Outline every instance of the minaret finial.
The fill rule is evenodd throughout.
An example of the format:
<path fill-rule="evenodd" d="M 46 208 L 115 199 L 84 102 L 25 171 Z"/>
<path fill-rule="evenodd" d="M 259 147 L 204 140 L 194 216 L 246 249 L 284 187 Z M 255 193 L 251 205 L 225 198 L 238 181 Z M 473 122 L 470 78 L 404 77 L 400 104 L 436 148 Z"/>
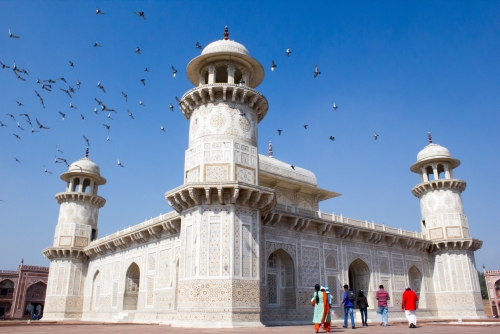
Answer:
<path fill-rule="evenodd" d="M 272 143 L 273 142 L 269 141 L 268 150 L 268 156 L 272 158 L 273 158 L 273 150 Z"/>
<path fill-rule="evenodd" d="M 428 132 L 428 137 L 429 143 L 433 144 L 432 143 L 433 141 L 432 140 L 432 136 L 430 132 Z"/>
<path fill-rule="evenodd" d="M 225 26 L 224 33 L 224 40 L 229 40 L 229 35 L 228 26 Z"/>
<path fill-rule="evenodd" d="M 89 152 L 89 146 L 88 148 L 87 146 L 86 151 L 85 157 L 88 158 Z"/>

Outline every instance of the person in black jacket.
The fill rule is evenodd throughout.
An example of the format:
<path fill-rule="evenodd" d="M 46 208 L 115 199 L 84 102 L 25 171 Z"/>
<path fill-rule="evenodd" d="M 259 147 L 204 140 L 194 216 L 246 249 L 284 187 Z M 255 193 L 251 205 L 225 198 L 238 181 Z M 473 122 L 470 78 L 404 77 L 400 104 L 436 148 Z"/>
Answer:
<path fill-rule="evenodd" d="M 369 307 L 367 299 L 362 290 L 360 290 L 358 294 L 358 296 L 356 300 L 356 303 L 360 311 L 362 320 L 362 325 L 364 326 L 368 326 L 367 321 L 367 308 Z"/>

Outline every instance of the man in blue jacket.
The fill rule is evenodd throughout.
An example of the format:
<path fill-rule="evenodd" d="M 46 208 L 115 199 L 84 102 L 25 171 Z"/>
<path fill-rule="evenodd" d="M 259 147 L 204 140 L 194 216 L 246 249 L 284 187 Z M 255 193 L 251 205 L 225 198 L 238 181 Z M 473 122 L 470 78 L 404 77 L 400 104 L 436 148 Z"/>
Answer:
<path fill-rule="evenodd" d="M 344 306 L 344 324 L 343 328 L 348 328 L 348 314 L 350 314 L 352 329 L 355 329 L 355 325 L 353 311 L 354 306 L 355 296 L 352 291 L 349 290 L 349 286 L 348 285 L 344 285 L 344 291 L 342 303 Z"/>

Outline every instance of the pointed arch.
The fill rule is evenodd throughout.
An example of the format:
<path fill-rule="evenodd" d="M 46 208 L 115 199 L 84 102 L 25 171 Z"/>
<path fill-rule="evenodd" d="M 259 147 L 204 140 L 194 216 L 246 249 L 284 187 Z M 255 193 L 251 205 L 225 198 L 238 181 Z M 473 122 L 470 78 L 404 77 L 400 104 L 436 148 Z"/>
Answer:
<path fill-rule="evenodd" d="M 132 262 L 128 268 L 125 277 L 125 288 L 123 304 L 123 310 L 137 310 L 140 284 L 140 269 L 136 262 Z"/>
<path fill-rule="evenodd" d="M 409 285 L 413 291 L 417 293 L 419 295 L 422 289 L 422 275 L 419 269 L 414 265 L 412 265 L 408 271 Z"/>
<path fill-rule="evenodd" d="M 267 297 L 268 306 L 273 307 L 277 307 L 287 309 L 296 309 L 296 283 L 294 262 L 292 256 L 282 248 L 279 248 L 270 254 L 267 260 L 267 285 L 268 299 Z"/>
<path fill-rule="evenodd" d="M 373 305 L 374 303 L 370 301 L 372 293 L 370 286 L 370 277 L 371 275 L 369 267 L 362 259 L 358 258 L 354 259 L 349 266 L 348 272 L 349 280 L 349 288 L 357 295 L 358 290 L 362 290 L 367 297 L 369 301 L 369 305 Z"/>
<path fill-rule="evenodd" d="M 328 269 L 336 269 L 337 267 L 336 259 L 335 258 L 333 254 L 329 254 L 326 256 L 325 263 L 325 267 Z"/>
<path fill-rule="evenodd" d="M 101 283 L 101 279 L 102 275 L 101 275 L 99 270 L 96 270 L 96 271 L 93 278 L 92 285 L 91 303 L 90 308 L 91 310 L 95 310 L 99 308 L 100 299 Z"/>

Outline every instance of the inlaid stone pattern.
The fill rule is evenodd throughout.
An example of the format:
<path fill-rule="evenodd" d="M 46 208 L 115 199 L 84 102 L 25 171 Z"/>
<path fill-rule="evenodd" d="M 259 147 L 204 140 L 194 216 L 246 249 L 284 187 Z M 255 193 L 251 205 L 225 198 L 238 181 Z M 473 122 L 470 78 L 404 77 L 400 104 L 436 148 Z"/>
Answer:
<path fill-rule="evenodd" d="M 315 284 L 320 281 L 320 277 L 319 270 L 320 267 L 319 262 L 319 248 L 306 247 L 302 247 L 303 271 L 302 286 L 307 287 L 314 287 Z"/>
<path fill-rule="evenodd" d="M 255 171 L 250 169 L 237 166 L 236 168 L 237 180 L 241 182 L 252 184 L 255 184 L 255 176 L 254 178 Z"/>
<path fill-rule="evenodd" d="M 216 165 L 214 166 L 205 166 L 205 178 L 207 182 L 215 182 L 228 181 L 229 177 L 229 166 L 227 165 Z"/>
<path fill-rule="evenodd" d="M 245 165 L 256 169 L 258 162 L 257 155 L 257 151 L 256 147 L 247 145 L 243 143 L 237 142 L 234 145 L 234 160 L 236 164 Z"/>

